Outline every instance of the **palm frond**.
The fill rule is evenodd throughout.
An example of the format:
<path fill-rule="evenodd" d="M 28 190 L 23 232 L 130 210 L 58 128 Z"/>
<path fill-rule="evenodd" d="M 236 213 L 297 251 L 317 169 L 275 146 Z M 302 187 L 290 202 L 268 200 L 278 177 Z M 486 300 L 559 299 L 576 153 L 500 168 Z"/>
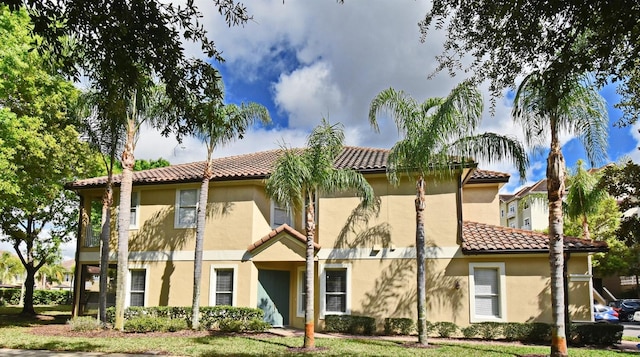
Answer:
<path fill-rule="evenodd" d="M 406 132 L 406 126 L 410 124 L 410 121 L 405 120 L 405 118 L 414 118 L 418 109 L 418 105 L 415 100 L 402 91 L 397 91 L 393 88 L 389 88 L 384 90 L 374 97 L 370 104 L 369 119 L 371 126 L 377 131 L 379 130 L 377 122 L 377 116 L 384 113 L 389 113 L 395 122 L 399 132 L 402 133 Z"/>

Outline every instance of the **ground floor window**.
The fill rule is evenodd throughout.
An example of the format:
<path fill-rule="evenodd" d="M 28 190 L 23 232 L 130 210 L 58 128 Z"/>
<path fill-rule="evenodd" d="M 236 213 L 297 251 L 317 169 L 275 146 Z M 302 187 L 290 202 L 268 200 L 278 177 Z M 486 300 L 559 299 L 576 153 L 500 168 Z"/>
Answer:
<path fill-rule="evenodd" d="M 492 321 L 502 321 L 506 320 L 506 301 L 504 263 L 471 263 L 469 266 L 469 290 L 471 313 L 471 322 Z"/>
<path fill-rule="evenodd" d="M 211 280 L 210 305 L 226 305 L 235 306 L 236 294 L 236 280 L 237 276 L 235 267 L 229 266 L 212 266 L 211 271 Z"/>
<path fill-rule="evenodd" d="M 131 281 L 130 290 L 130 302 L 129 306 L 145 306 L 145 298 L 146 276 L 146 269 L 131 269 L 130 272 Z"/>
<path fill-rule="evenodd" d="M 341 265 L 327 264 L 324 269 L 321 279 L 321 292 L 323 304 L 323 314 L 350 314 L 350 265 Z"/>

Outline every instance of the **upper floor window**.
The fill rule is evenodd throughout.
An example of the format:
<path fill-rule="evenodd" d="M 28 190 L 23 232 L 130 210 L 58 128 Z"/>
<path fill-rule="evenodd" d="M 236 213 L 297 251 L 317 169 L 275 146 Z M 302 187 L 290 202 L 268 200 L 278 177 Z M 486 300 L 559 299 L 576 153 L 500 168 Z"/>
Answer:
<path fill-rule="evenodd" d="M 528 202 L 526 200 L 523 204 L 523 209 L 528 209 L 530 206 Z"/>
<path fill-rule="evenodd" d="M 131 196 L 130 219 L 130 223 L 129 228 L 132 229 L 138 229 L 139 215 L 140 192 L 132 192 Z"/>
<path fill-rule="evenodd" d="M 501 209 L 501 217 L 504 217 L 505 212 L 504 209 Z"/>
<path fill-rule="evenodd" d="M 523 222 L 523 228 L 526 229 L 530 229 L 531 225 L 530 224 L 530 218 L 525 218 Z"/>
<path fill-rule="evenodd" d="M 102 219 L 102 201 L 99 199 L 93 199 L 90 204 L 87 215 L 88 216 L 88 220 L 85 231 L 84 247 L 100 247 L 100 238 L 102 227 L 101 223 Z"/>
<path fill-rule="evenodd" d="M 508 205 L 508 215 L 511 216 L 515 215 L 516 211 L 516 205 L 518 205 L 514 202 L 513 202 Z"/>
<path fill-rule="evenodd" d="M 175 215 L 175 228 L 194 228 L 196 224 L 198 200 L 198 189 L 187 189 L 183 190 L 177 190 L 176 194 Z"/>
<path fill-rule="evenodd" d="M 293 216 L 291 212 L 288 212 L 286 208 L 279 206 L 275 201 L 271 201 L 271 227 L 276 228 L 286 223 L 288 225 L 293 227 Z"/>

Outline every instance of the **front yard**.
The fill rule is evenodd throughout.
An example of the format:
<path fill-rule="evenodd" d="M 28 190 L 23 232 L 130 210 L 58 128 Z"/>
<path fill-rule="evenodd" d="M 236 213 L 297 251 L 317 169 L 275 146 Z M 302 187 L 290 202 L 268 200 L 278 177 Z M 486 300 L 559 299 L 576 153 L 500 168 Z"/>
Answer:
<path fill-rule="evenodd" d="M 19 316 L 19 307 L 0 307 L 0 348 L 37 349 L 123 353 L 153 353 L 161 355 L 200 356 L 256 356 L 279 355 L 302 356 L 498 356 L 540 356 L 548 354 L 549 350 L 548 346 L 532 346 L 519 344 L 470 342 L 442 339 L 431 339 L 431 348 L 414 348 L 414 343 L 403 340 L 388 340 L 381 337 L 316 338 L 317 351 L 304 351 L 299 348 L 302 344 L 302 337 L 281 337 L 267 333 L 255 334 L 226 334 L 207 332 L 189 332 L 139 334 L 125 333 L 109 330 L 102 332 L 73 332 L 65 322 L 71 317 L 67 308 L 56 307 L 35 307 L 39 314 L 39 319 L 24 319 Z M 583 356 L 638 355 L 633 353 L 621 353 L 615 350 L 600 350 L 584 348 L 570 348 L 570 356 Z"/>

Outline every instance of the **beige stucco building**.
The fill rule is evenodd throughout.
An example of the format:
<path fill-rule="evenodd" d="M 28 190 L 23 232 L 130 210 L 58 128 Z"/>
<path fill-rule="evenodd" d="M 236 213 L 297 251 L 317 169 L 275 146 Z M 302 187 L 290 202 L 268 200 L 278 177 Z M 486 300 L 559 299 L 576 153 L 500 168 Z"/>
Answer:
<path fill-rule="evenodd" d="M 468 167 L 459 171 L 456 177 L 447 180 L 428 178 L 426 211 L 428 320 L 433 321 L 451 321 L 461 326 L 480 321 L 551 322 L 547 236 L 535 232 L 500 227 L 498 190 L 509 178 L 507 174 Z M 321 330 L 327 314 L 346 314 L 372 316 L 381 324 L 386 317 L 416 317 L 416 287 L 414 182 L 405 178 L 397 188 L 388 182 L 385 173 L 388 150 L 346 146 L 335 167 L 350 168 L 362 172 L 374 189 L 380 204 L 376 211 L 361 212 L 354 194 L 320 195 L 317 206 L 315 309 L 317 326 Z M 265 194 L 264 184 L 279 150 L 215 159 L 210 187 L 203 257 L 201 306 L 224 304 L 262 308 L 273 325 L 303 326 L 303 310 L 305 238 L 300 212 L 289 214 L 275 205 Z M 129 281 L 126 294 L 128 305 L 161 306 L 191 306 L 197 199 L 204 162 L 154 169 L 134 173 L 129 252 Z M 566 238 L 565 243 L 568 258 L 567 287 L 571 319 L 579 321 L 592 321 L 591 253 L 606 250 L 605 244 Z M 102 177 L 74 182 L 68 186 L 81 196 L 84 219 L 78 246 L 77 281 L 88 281 L 100 260 L 98 243 L 90 223 L 99 221 L 91 207 L 99 202 L 106 179 Z M 89 284 L 75 285 L 75 312 L 82 312 L 90 294 Z M 114 233 L 110 263 L 116 265 L 116 241 Z"/>

